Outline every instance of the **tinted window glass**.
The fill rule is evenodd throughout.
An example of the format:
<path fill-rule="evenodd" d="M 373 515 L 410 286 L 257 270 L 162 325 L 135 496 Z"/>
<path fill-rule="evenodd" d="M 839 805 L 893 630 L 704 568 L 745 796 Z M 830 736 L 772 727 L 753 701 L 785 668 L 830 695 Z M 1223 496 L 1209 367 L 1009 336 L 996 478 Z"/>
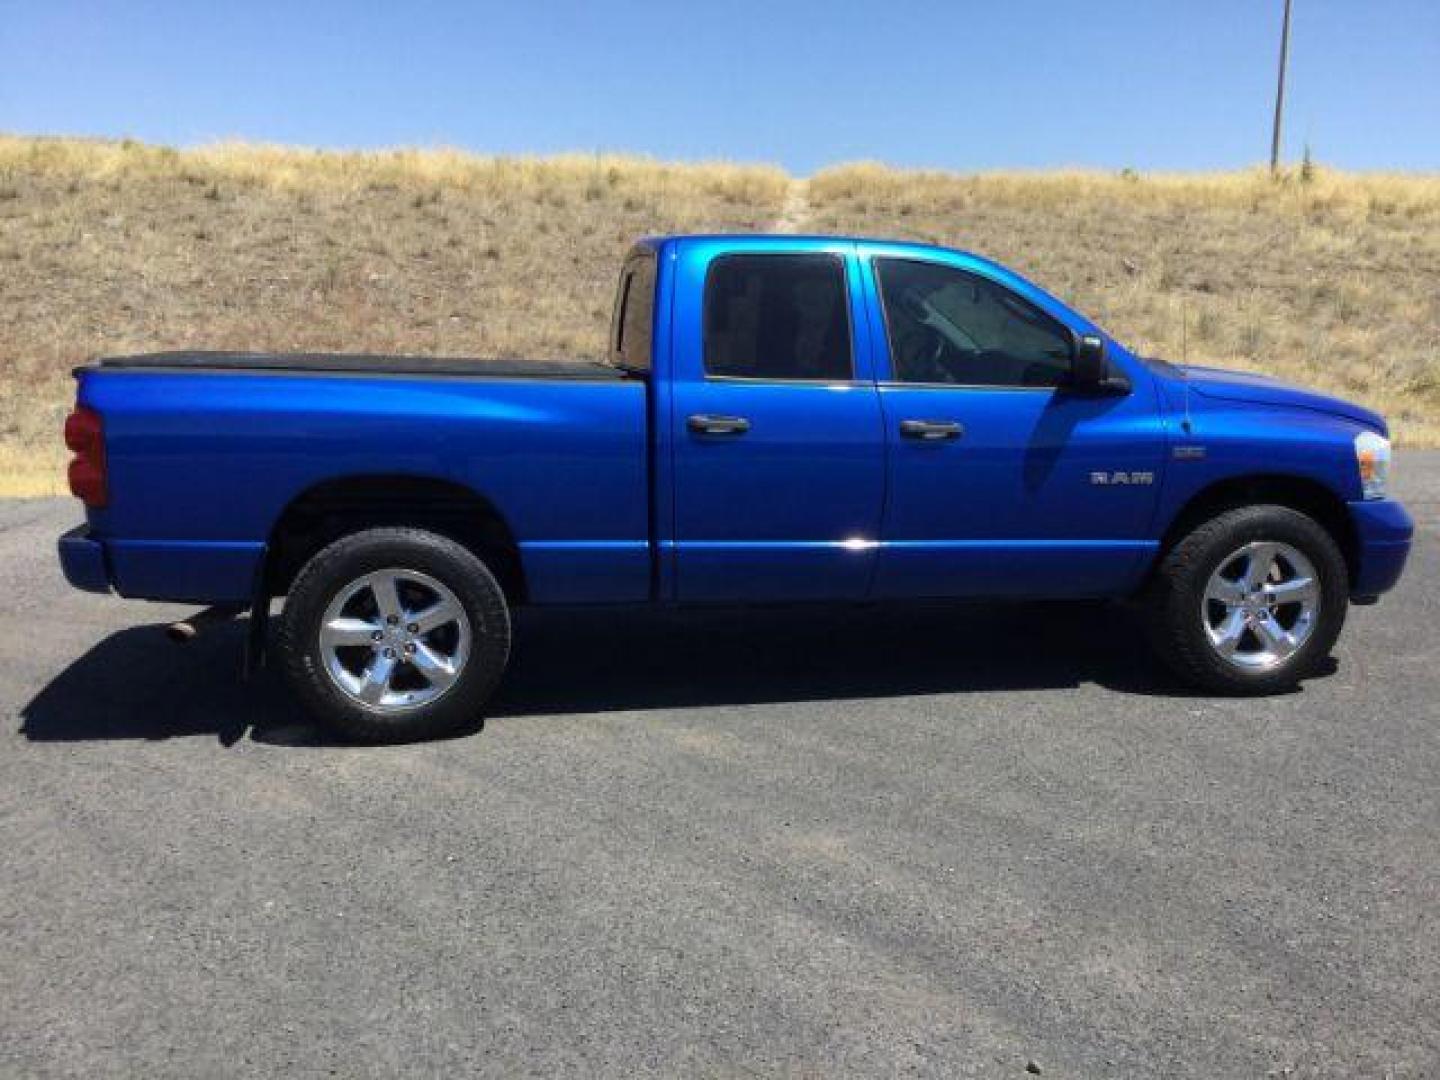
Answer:
<path fill-rule="evenodd" d="M 839 259 L 828 255 L 736 255 L 717 258 L 709 269 L 704 296 L 704 361 L 707 374 L 764 379 L 849 380 L 853 373 L 843 265 Z"/>
<path fill-rule="evenodd" d="M 632 257 L 625 265 L 617 297 L 617 307 L 614 319 L 614 364 L 633 370 L 650 370 L 656 262 L 649 254 Z"/>
<path fill-rule="evenodd" d="M 876 265 L 885 312 L 894 376 L 897 381 L 967 385 L 1058 386 L 1069 380 L 1071 345 L 1069 331 L 1029 302 L 987 279 L 942 265 L 909 260 L 878 259 Z"/>

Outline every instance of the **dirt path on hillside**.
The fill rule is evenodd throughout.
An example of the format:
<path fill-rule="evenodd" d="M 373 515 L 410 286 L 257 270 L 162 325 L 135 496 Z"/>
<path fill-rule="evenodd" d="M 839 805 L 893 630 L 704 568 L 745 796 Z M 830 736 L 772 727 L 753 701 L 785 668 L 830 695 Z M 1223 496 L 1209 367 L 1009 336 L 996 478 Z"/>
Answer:
<path fill-rule="evenodd" d="M 772 227 L 773 232 L 785 234 L 798 233 L 808 226 L 811 215 L 809 200 L 809 182 L 805 180 L 792 179 L 783 204 L 781 214 Z"/>

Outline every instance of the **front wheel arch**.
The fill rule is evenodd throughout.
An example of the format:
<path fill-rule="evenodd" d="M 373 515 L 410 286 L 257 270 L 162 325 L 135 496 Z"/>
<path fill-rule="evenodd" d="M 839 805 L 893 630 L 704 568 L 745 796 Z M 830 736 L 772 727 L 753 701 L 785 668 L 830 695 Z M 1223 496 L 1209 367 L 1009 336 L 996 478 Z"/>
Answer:
<path fill-rule="evenodd" d="M 1257 505 L 1281 506 L 1301 513 L 1318 523 L 1332 538 L 1344 558 L 1348 575 L 1353 581 L 1358 569 L 1359 541 L 1351 516 L 1344 500 L 1332 489 L 1317 480 L 1292 475 L 1255 473 L 1231 477 L 1213 482 L 1193 494 L 1171 517 L 1162 534 L 1160 545 L 1139 591 L 1143 593 L 1149 589 L 1166 558 L 1176 545 L 1201 525 L 1229 511 Z"/>

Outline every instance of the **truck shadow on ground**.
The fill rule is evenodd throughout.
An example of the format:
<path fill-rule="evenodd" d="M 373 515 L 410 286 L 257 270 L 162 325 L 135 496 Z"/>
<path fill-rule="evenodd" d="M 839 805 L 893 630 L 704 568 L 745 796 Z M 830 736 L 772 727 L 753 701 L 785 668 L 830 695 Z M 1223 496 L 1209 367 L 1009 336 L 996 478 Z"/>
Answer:
<path fill-rule="evenodd" d="M 511 669 L 486 714 L 493 719 L 603 712 L 1019 690 L 1067 690 L 1089 681 L 1120 692 L 1184 697 L 1188 692 L 1149 658 L 1132 616 L 1101 604 L 1028 604 L 997 606 L 919 606 L 906 608 L 752 609 L 689 612 L 617 611 L 525 612 L 518 617 Z M 154 739 L 202 735 L 231 745 L 248 734 L 257 741 L 318 746 L 327 742 L 293 703 L 273 666 L 244 683 L 237 677 L 245 628 L 243 621 L 213 629 L 185 647 L 168 643 L 159 624 L 131 628 L 107 637 L 53 680 L 21 710 L 22 733 L 34 741 Z"/>

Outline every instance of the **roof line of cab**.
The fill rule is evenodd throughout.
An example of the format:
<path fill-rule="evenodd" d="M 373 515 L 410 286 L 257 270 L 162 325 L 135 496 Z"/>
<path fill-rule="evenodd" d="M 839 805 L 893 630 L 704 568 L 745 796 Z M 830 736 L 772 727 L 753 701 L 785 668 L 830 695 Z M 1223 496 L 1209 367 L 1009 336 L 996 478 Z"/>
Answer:
<path fill-rule="evenodd" d="M 692 234 L 665 234 L 641 238 L 635 245 L 650 248 L 658 253 L 664 247 L 684 243 L 735 245 L 742 248 L 751 246 L 773 248 L 778 244 L 800 252 L 829 250 L 838 245 L 855 245 L 857 254 L 861 256 L 879 254 L 931 257 L 939 256 L 942 261 L 960 260 L 986 268 L 1002 280 L 1017 282 L 1035 288 L 1035 284 L 1004 265 L 972 251 L 917 241 L 872 237 L 841 235 L 771 233 L 696 233 Z"/>
<path fill-rule="evenodd" d="M 732 243 L 738 246 L 757 245 L 773 246 L 780 241 L 801 250 L 809 248 L 819 250 L 839 244 L 853 244 L 863 253 L 867 250 L 892 252 L 902 250 L 924 253 L 960 255 L 988 263 L 993 261 L 973 252 L 924 242 L 891 238 L 824 234 L 753 233 L 697 233 L 693 234 L 665 234 L 644 237 L 637 241 L 638 245 L 656 248 L 669 244 L 688 241 L 710 243 Z"/>
<path fill-rule="evenodd" d="M 637 246 L 649 247 L 658 254 L 662 249 L 684 243 L 733 245 L 738 248 L 752 247 L 773 249 L 778 245 L 800 252 L 833 250 L 836 245 L 855 245 L 857 256 L 908 256 L 943 262 L 978 271 L 1023 293 L 1050 313 L 1080 332 L 1099 332 L 1099 328 L 1087 317 L 1018 272 L 994 260 L 970 251 L 917 241 L 838 235 L 802 235 L 778 233 L 711 233 L 707 234 L 669 234 L 647 237 L 637 241 Z"/>

